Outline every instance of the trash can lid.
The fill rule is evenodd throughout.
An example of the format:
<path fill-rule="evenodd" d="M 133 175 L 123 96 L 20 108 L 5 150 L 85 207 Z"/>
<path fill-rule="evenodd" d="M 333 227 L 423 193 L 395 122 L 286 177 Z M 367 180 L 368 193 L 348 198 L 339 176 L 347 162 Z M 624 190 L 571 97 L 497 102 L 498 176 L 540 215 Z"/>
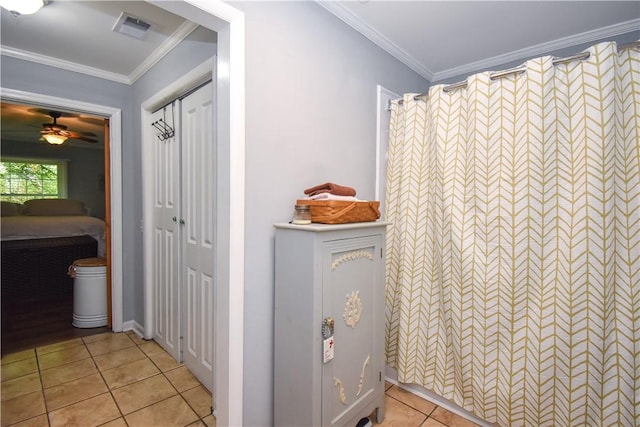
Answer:
<path fill-rule="evenodd" d="M 87 258 L 75 260 L 73 263 L 73 266 L 78 267 L 93 267 L 106 266 L 106 258 L 102 257 L 96 257 L 92 258 Z"/>

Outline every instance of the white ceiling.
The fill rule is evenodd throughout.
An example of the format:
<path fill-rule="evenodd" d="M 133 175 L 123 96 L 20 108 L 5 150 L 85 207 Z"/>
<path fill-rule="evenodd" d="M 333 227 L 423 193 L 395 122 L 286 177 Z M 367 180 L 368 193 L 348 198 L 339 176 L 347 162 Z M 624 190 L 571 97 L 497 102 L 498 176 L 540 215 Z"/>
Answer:
<path fill-rule="evenodd" d="M 434 82 L 484 69 L 578 45 L 635 31 L 640 38 L 640 2 L 636 1 L 375 1 L 361 0 L 318 2 L 324 7 L 372 40 L 428 80 Z"/>
<path fill-rule="evenodd" d="M 131 84 L 198 26 L 162 9 L 143 1 L 51 1 L 35 14 L 15 17 L 3 8 L 1 12 L 0 38 L 2 54 L 73 70 L 123 83 Z M 114 26 L 123 12 L 151 24 L 149 31 L 140 39 L 113 31 Z"/>
<path fill-rule="evenodd" d="M 319 1 L 319 4 L 353 27 L 427 79 L 432 82 L 572 46 L 635 31 L 640 35 L 640 2 L 636 1 L 358 1 Z M 144 1 L 67 1 L 53 0 L 36 14 L 14 17 L 3 8 L 1 14 L 0 38 L 2 53 L 75 70 L 125 83 L 132 83 L 195 28 L 194 24 Z M 143 41 L 113 32 L 112 28 L 123 11 L 153 24 Z"/>
<path fill-rule="evenodd" d="M 640 2 L 636 1 L 319 1 L 317 3 L 344 21 L 428 80 L 434 82 L 565 48 L 633 32 L 640 38 Z M 196 25 L 144 1 L 74 1 L 52 0 L 36 14 L 14 17 L 2 8 L 0 27 L 0 46 L 2 54 L 79 72 L 131 85 L 194 29 Z M 113 31 L 113 27 L 123 11 L 153 25 L 141 41 Z M 9 137 L 9 131 L 19 126 L 3 109 L 2 138 Z M 31 129 L 41 127 L 43 117 L 29 114 Z M 77 131 L 83 131 L 83 124 L 86 120 L 74 122 Z M 12 107 L 12 118 L 17 121 L 17 109 Z M 74 114 L 67 114 L 68 121 Z"/>

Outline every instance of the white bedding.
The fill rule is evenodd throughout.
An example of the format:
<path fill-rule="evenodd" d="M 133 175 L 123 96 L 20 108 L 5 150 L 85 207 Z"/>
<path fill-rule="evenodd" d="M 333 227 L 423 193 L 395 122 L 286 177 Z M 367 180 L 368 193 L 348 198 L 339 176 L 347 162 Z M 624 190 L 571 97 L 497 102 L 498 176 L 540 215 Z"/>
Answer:
<path fill-rule="evenodd" d="M 88 235 L 94 238 L 98 243 L 98 256 L 105 256 L 105 224 L 103 220 L 89 216 L 39 216 L 19 215 L 17 216 L 5 216 L 1 218 L 0 223 L 1 240 L 19 240 L 45 238 L 66 237 Z"/>

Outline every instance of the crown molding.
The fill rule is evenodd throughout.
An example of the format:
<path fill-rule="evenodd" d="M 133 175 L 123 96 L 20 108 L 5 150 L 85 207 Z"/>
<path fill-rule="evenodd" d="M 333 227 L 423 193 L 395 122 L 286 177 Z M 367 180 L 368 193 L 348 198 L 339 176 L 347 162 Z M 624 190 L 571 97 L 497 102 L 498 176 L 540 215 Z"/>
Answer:
<path fill-rule="evenodd" d="M 37 63 L 87 75 L 124 84 L 131 85 L 142 76 L 198 27 L 198 24 L 191 21 L 186 21 L 175 31 L 148 57 L 129 75 L 118 74 L 72 62 L 52 57 L 5 46 L 0 46 L 0 54 L 23 60 Z"/>
<path fill-rule="evenodd" d="M 640 30 L 640 18 L 589 31 L 496 56 L 438 72 L 434 72 L 372 27 L 349 9 L 339 2 L 333 1 L 315 0 L 318 4 L 333 14 L 381 48 L 430 82 L 438 81 L 449 78 L 476 72 L 480 70 L 536 56 L 554 51 Z"/>
<path fill-rule="evenodd" d="M 2 55 L 8 56 L 23 60 L 37 63 L 62 69 L 69 71 L 76 72 L 104 79 L 126 84 L 131 84 L 129 78 L 125 75 L 109 72 L 99 69 L 56 58 L 48 56 L 9 47 L 3 45 L 0 46 Z"/>
<path fill-rule="evenodd" d="M 439 72 L 434 73 L 432 83 L 449 78 L 474 73 L 491 67 L 500 66 L 511 62 L 520 61 L 524 61 L 525 59 L 547 54 L 551 52 L 576 46 L 636 31 L 640 31 L 640 19 L 633 20 L 624 22 L 551 41 L 482 60 L 470 63 Z"/>
<path fill-rule="evenodd" d="M 432 82 L 434 74 L 432 71 L 390 40 L 385 36 L 373 28 L 360 18 L 339 2 L 316 0 L 317 3 L 353 28 L 391 55 L 427 80 Z"/>
<path fill-rule="evenodd" d="M 164 42 L 131 73 L 128 77 L 132 85 L 174 48 L 193 32 L 199 25 L 191 21 L 185 20 L 182 25 L 171 34 L 165 42 Z"/>

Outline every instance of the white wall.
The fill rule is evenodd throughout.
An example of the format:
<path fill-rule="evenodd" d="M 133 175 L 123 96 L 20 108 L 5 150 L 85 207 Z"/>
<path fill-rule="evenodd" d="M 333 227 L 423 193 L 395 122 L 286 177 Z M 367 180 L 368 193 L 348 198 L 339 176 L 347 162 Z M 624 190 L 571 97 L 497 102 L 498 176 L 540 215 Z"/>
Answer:
<path fill-rule="evenodd" d="M 406 67 L 314 2 L 231 2 L 233 6 L 245 12 L 246 39 L 246 193 L 244 387 L 244 426 L 272 426 L 274 247 L 272 223 L 289 220 L 296 198 L 301 197 L 305 188 L 329 181 L 354 187 L 362 199 L 373 199 L 375 188 L 376 117 L 376 85 L 380 84 L 399 93 L 425 90 L 428 82 Z"/>

